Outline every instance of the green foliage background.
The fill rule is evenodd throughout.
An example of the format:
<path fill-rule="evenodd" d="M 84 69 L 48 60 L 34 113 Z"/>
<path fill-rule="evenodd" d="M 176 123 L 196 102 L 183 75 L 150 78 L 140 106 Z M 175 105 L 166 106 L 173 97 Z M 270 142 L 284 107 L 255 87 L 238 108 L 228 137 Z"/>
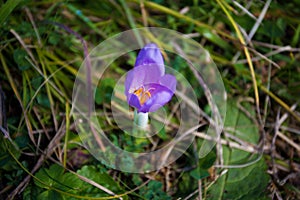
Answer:
<path fill-rule="evenodd" d="M 114 198 L 135 199 L 300 199 L 299 181 L 300 161 L 299 133 L 300 125 L 299 105 L 300 91 L 300 1 L 271 1 L 269 7 L 266 1 L 254 0 L 250 1 L 204 0 L 181 1 L 177 0 L 122 0 L 84 1 L 51 1 L 9 0 L 0 2 L 0 87 L 4 93 L 1 110 L 0 163 L 0 199 L 110 199 Z M 156 172 L 145 174 L 130 174 L 110 169 L 94 158 L 81 146 L 79 137 L 74 128 L 70 113 L 73 84 L 78 70 L 84 58 L 82 42 L 70 30 L 79 34 L 86 42 L 89 50 L 111 36 L 127 30 L 147 26 L 169 28 L 192 38 L 207 49 L 222 75 L 228 95 L 227 115 L 220 145 L 204 158 L 200 159 L 198 153 L 204 137 L 198 134 L 194 142 L 183 156 L 171 165 Z M 105 115 L 110 112 L 109 102 L 116 78 L 133 67 L 137 52 L 133 52 L 111 64 L 109 72 L 99 85 L 95 95 L 96 109 L 105 114 L 98 120 L 108 134 L 112 142 L 132 151 L 151 150 L 151 142 L 134 141 L 123 134 L 114 123 L 106 119 Z M 185 75 L 195 89 L 199 103 L 207 114 L 211 113 L 203 92 L 192 72 L 182 65 L 181 57 L 175 57 L 170 61 L 170 66 Z M 160 144 L 172 139 L 168 131 L 180 124 L 175 116 L 170 121 L 172 126 L 162 129 L 155 141 Z M 247 44 L 243 44 L 233 25 L 237 25 L 246 41 L 251 31 L 256 32 Z M 244 47 L 250 52 L 250 61 L 245 54 Z M 165 108 L 172 111 L 173 101 Z M 249 67 L 251 64 L 255 67 L 252 73 Z M 257 84 L 259 94 L 254 94 Z M 261 16 L 263 21 L 255 25 Z M 286 114 L 284 121 L 278 119 Z M 264 14 L 263 7 L 268 8 Z"/>

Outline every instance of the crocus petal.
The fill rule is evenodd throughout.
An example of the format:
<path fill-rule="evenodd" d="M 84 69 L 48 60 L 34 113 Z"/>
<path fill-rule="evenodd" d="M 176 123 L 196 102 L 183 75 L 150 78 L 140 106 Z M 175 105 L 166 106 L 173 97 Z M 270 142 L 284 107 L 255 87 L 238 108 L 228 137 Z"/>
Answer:
<path fill-rule="evenodd" d="M 154 64 L 147 64 L 149 65 L 145 65 L 138 67 L 136 67 L 129 71 L 127 74 L 125 81 L 125 95 L 127 96 L 131 93 L 133 93 L 132 89 L 133 90 L 135 90 L 145 85 L 153 83 L 159 83 L 160 77 L 161 79 L 160 73 L 161 73 L 159 68 Z"/>
<path fill-rule="evenodd" d="M 168 102 L 170 101 L 174 93 L 171 90 L 164 86 L 157 84 L 151 84 L 146 87 L 148 88 L 153 88 L 153 90 L 151 92 L 151 98 L 148 99 L 138 110 L 138 112 L 144 112 L 142 113 L 150 112 L 154 112 L 163 106 Z"/>
<path fill-rule="evenodd" d="M 129 105 L 138 109 L 142 108 L 141 107 L 139 100 L 137 96 L 133 94 L 130 94 L 127 99 L 128 101 L 128 103 Z"/>
<path fill-rule="evenodd" d="M 165 71 L 164 62 L 162 55 L 159 49 L 155 43 L 150 43 L 143 48 L 139 53 L 134 68 L 128 72 L 125 81 L 125 94 L 129 105 L 136 108 L 138 112 L 142 112 L 145 113 L 150 112 L 154 112 L 163 106 L 170 101 L 176 89 L 176 80 L 175 76 L 169 74 L 165 75 Z"/>
<path fill-rule="evenodd" d="M 176 90 L 176 84 L 177 82 L 175 76 L 168 74 L 164 75 L 163 77 L 161 77 L 159 81 L 161 85 L 162 85 L 168 88 L 169 89 L 174 93 Z"/>
<path fill-rule="evenodd" d="M 125 82 L 124 81 L 125 89 L 125 94 L 127 97 L 128 100 L 129 91 L 134 81 L 135 83 L 133 84 L 137 84 L 135 85 L 139 84 L 138 80 L 133 81 L 134 79 L 135 73 L 134 69 L 130 70 L 126 75 Z"/>
<path fill-rule="evenodd" d="M 160 72 L 160 76 L 163 76 L 165 72 L 164 63 L 164 61 L 160 50 L 157 45 L 153 43 L 150 43 L 145 46 L 145 47 L 141 49 L 138 55 L 135 63 L 135 67 L 139 67 L 145 65 L 154 64 L 159 68 Z"/>

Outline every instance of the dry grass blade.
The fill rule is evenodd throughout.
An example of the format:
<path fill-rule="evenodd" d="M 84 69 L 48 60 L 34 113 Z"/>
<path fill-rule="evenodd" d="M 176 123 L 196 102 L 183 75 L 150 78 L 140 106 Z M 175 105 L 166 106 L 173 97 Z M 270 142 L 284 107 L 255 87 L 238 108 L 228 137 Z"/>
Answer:
<path fill-rule="evenodd" d="M 184 15 L 171 9 L 153 2 L 148 1 L 144 1 L 144 6 L 151 8 L 155 10 L 158 10 L 170 15 L 172 15 L 180 19 L 182 19 L 195 25 L 201 28 L 206 28 L 210 30 L 214 30 L 214 31 L 223 36 L 230 39 L 234 39 L 233 37 L 225 32 L 224 32 L 209 25 Z M 129 0 L 138 3 L 140 2 L 137 0 Z"/>
<path fill-rule="evenodd" d="M 2 64 L 3 67 L 10 84 L 14 92 L 16 97 L 18 100 L 23 112 L 23 116 L 25 120 L 26 125 L 28 132 L 28 134 L 32 142 L 36 145 L 36 142 L 33 135 L 32 131 L 32 127 L 29 119 L 28 118 L 27 113 L 22 102 L 21 97 L 19 93 L 16 85 L 13 79 L 6 63 L 4 58 L 3 57 L 2 53 L 0 51 L 0 57 Z"/>
<path fill-rule="evenodd" d="M 238 7 L 245 13 L 250 17 L 255 20 L 257 20 L 257 19 L 252 13 L 248 11 L 248 9 L 244 7 L 238 2 L 233 0 L 233 3 Z"/>
<path fill-rule="evenodd" d="M 274 94 L 266 88 L 264 86 L 260 85 L 260 87 L 262 90 L 263 91 L 273 99 L 279 104 L 286 110 L 299 122 L 300 122 L 300 116 L 297 115 L 288 105 Z"/>
<path fill-rule="evenodd" d="M 119 196 L 115 194 L 115 193 L 101 185 L 94 181 L 85 177 L 74 172 L 70 170 L 68 171 L 75 175 L 82 180 L 96 187 L 110 195 L 115 196 L 115 198 L 123 199 L 121 197 L 117 197 Z"/>
<path fill-rule="evenodd" d="M 230 14 L 226 7 L 227 3 L 225 1 L 217 0 L 218 4 L 220 5 L 222 9 L 225 13 L 235 30 L 240 41 L 242 46 L 243 46 L 244 52 L 247 59 L 250 70 L 251 75 L 252 79 L 255 96 L 255 99 L 257 111 L 257 115 L 260 120 L 259 120 L 261 123 L 260 108 L 259 103 L 260 105 L 259 96 L 257 82 L 253 65 L 250 54 L 249 53 L 247 46 L 246 48 L 246 43 L 235 21 Z"/>
<path fill-rule="evenodd" d="M 264 6 L 263 9 L 260 14 L 258 19 L 256 21 L 249 34 L 247 38 L 246 43 L 249 43 L 252 39 L 256 32 L 259 26 L 262 22 L 262 21 L 264 18 L 268 8 L 269 8 L 270 4 L 272 0 L 267 0 L 267 1 Z"/>
<path fill-rule="evenodd" d="M 255 145 L 250 144 L 246 142 L 242 142 L 245 144 L 243 145 L 239 144 L 235 142 L 226 140 L 225 139 L 221 139 L 220 141 L 222 145 L 226 145 L 232 148 L 233 148 L 245 151 L 251 153 L 258 153 L 258 152 L 254 146 Z M 200 132 L 193 132 L 194 135 L 200 138 L 207 140 L 213 141 L 217 141 L 217 139 L 204 133 Z"/>

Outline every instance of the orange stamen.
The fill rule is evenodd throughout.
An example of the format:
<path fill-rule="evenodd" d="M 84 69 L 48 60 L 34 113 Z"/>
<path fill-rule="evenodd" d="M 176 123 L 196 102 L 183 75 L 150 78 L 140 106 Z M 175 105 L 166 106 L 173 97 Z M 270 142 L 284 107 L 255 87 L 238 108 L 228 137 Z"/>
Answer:
<path fill-rule="evenodd" d="M 141 88 L 135 90 L 133 93 L 137 96 L 138 96 L 141 106 L 142 105 L 150 98 L 151 98 L 152 95 L 151 94 L 149 91 L 154 89 L 155 88 L 150 88 L 147 90 L 146 91 L 143 85 L 142 87 L 139 87 Z"/>
<path fill-rule="evenodd" d="M 141 92 L 142 94 L 144 90 L 144 88 L 142 87 L 138 89 L 133 92 L 135 95 L 140 96 Z"/>

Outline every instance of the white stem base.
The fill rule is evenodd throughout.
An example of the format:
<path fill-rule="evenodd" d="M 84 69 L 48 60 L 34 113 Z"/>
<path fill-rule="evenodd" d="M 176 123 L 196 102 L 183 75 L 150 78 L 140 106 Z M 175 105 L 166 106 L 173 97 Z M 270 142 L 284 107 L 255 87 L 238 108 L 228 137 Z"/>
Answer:
<path fill-rule="evenodd" d="M 146 129 L 148 125 L 148 113 L 141 113 L 143 112 L 138 113 L 135 109 L 134 114 L 134 120 L 135 126 L 136 124 L 139 128 Z"/>

